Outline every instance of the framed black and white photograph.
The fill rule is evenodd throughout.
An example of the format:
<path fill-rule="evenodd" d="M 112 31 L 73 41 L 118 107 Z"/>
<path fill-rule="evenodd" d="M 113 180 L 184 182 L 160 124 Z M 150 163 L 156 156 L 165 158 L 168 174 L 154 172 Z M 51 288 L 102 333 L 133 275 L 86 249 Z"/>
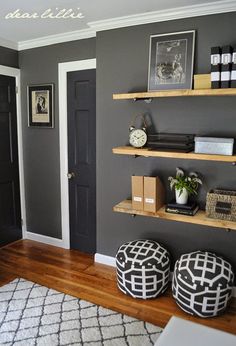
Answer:
<path fill-rule="evenodd" d="M 44 85 L 36 85 L 28 86 L 28 127 L 37 127 L 54 128 L 53 101 L 53 84 L 46 84 Z"/>
<path fill-rule="evenodd" d="M 148 91 L 178 89 L 192 89 L 193 68 L 194 56 L 195 34 L 195 30 L 179 32 L 174 33 L 151 35 L 150 40 L 149 62 Z"/>

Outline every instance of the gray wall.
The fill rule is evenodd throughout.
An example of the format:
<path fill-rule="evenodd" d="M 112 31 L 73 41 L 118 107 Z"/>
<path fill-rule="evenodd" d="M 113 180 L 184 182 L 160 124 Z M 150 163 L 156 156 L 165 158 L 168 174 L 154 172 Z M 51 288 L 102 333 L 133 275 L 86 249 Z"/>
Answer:
<path fill-rule="evenodd" d="M 134 158 L 116 155 L 112 155 L 112 147 L 123 145 L 127 144 L 129 122 L 135 113 L 150 112 L 154 127 L 161 132 L 194 133 L 200 135 L 207 135 L 236 136 L 235 98 L 227 97 L 170 98 L 156 99 L 149 105 L 142 102 L 120 101 L 112 101 L 112 93 L 127 92 L 133 90 L 147 90 L 147 79 L 149 44 L 149 36 L 153 34 L 164 33 L 195 29 L 197 34 L 196 41 L 195 73 L 208 73 L 210 69 L 210 47 L 217 45 L 236 44 L 235 31 L 236 12 L 230 14 L 216 15 L 119 29 L 98 33 L 97 38 L 97 190 L 97 253 L 114 256 L 119 245 L 123 242 L 138 238 L 149 238 L 158 240 L 168 248 L 175 259 L 182 253 L 198 249 L 208 249 L 223 255 L 232 261 L 236 269 L 236 232 L 230 232 L 220 229 L 141 217 L 133 218 L 129 215 L 112 212 L 112 206 L 131 195 L 131 175 L 159 175 L 165 183 L 168 191 L 168 198 L 172 198 L 167 185 L 167 176 L 175 174 L 176 167 L 200 172 L 203 177 L 204 185 L 200 192 L 199 198 L 203 206 L 208 189 L 216 187 L 236 188 L 236 169 L 229 164 L 223 163 L 169 159 L 147 158 Z"/>
<path fill-rule="evenodd" d="M 140 158 L 136 159 L 124 156 L 112 155 L 112 147 L 127 144 L 128 128 L 131 117 L 137 113 L 149 111 L 157 131 L 180 132 L 202 134 L 236 136 L 235 98 L 226 97 L 222 98 L 189 98 L 155 99 L 151 105 L 140 102 L 135 104 L 130 101 L 112 101 L 112 93 L 146 89 L 147 83 L 149 40 L 150 34 L 162 33 L 193 29 L 197 30 L 196 44 L 195 73 L 209 73 L 209 50 L 211 46 L 236 43 L 234 31 L 236 13 L 226 14 L 167 22 L 114 30 L 98 33 L 95 48 L 95 39 L 67 43 L 20 52 L 20 66 L 22 70 L 22 91 L 24 150 L 25 164 L 27 217 L 28 230 L 53 237 L 61 237 L 60 210 L 59 153 L 57 62 L 92 58 L 97 57 L 97 253 L 114 256 L 119 245 L 124 242 L 132 239 L 148 237 L 158 240 L 167 246 L 175 258 L 184 252 L 199 249 L 207 249 L 215 251 L 230 259 L 236 267 L 236 256 L 235 251 L 236 233 L 213 228 L 141 217 L 132 218 L 126 214 L 112 213 L 112 206 L 130 195 L 130 178 L 132 174 L 158 174 L 166 184 L 168 175 L 174 174 L 176 166 L 189 170 L 195 170 L 201 173 L 204 178 L 205 186 L 201 191 L 199 197 L 203 204 L 207 190 L 212 187 L 235 188 L 236 182 L 235 167 L 225 163 L 160 159 L 156 158 Z M 26 85 L 31 84 L 55 82 L 55 129 L 35 129 L 27 127 Z"/>
<path fill-rule="evenodd" d="M 21 70 L 22 84 L 22 101 L 23 135 L 24 165 L 25 175 L 26 197 L 27 227 L 28 231 L 57 238 L 61 238 L 61 219 L 60 196 L 60 177 L 59 154 L 59 132 L 58 109 L 58 63 L 93 58 L 95 57 L 96 45 L 95 39 L 82 40 L 22 51 L 19 54 L 19 62 Z M 50 129 L 28 128 L 27 121 L 27 85 L 43 83 L 54 83 L 55 87 L 55 129 Z"/>
<path fill-rule="evenodd" d="M 0 46 L 0 65 L 3 65 L 11 67 L 17 68 L 19 67 L 18 60 L 18 51 L 4 47 Z"/>

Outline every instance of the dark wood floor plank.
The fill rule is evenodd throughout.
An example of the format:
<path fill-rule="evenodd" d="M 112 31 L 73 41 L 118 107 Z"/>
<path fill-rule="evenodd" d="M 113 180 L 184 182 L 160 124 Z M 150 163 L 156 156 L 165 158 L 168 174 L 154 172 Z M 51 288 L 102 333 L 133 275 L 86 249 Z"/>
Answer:
<path fill-rule="evenodd" d="M 17 276 L 13 273 L 11 273 L 0 266 L 0 286 L 4 285 L 17 278 Z"/>
<path fill-rule="evenodd" d="M 236 299 L 234 299 L 230 307 L 224 315 L 215 318 L 205 319 L 196 318 L 189 315 L 180 310 L 172 297 L 170 290 L 157 299 L 147 300 L 134 299 L 123 294 L 118 288 L 116 282 L 116 275 L 115 268 L 100 264 L 94 263 L 93 256 L 80 253 L 74 250 L 66 250 L 28 240 L 22 240 L 7 246 L 0 249 L 0 285 L 4 285 L 17 277 L 21 277 L 40 284 L 91 302 L 160 326 L 164 327 L 169 320 L 173 315 L 232 333 L 236 334 Z"/>

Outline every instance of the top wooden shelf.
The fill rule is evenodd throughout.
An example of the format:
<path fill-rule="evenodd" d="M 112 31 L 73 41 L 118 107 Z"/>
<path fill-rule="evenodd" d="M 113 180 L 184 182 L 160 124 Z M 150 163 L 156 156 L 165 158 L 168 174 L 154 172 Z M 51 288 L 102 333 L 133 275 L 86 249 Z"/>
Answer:
<path fill-rule="evenodd" d="M 137 92 L 113 94 L 113 99 L 116 100 L 142 99 L 144 99 L 166 97 L 180 97 L 207 96 L 236 96 L 236 88 L 229 88 L 227 89 L 208 89 L 186 90 L 165 90 L 161 91 L 141 92 Z"/>

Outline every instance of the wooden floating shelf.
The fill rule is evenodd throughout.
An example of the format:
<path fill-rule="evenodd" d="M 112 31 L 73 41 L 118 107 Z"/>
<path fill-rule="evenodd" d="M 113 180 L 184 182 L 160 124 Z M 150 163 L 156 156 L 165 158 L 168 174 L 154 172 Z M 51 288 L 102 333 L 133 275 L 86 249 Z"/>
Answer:
<path fill-rule="evenodd" d="M 189 89 L 185 90 L 167 90 L 159 91 L 141 92 L 121 93 L 117 94 L 113 94 L 113 98 L 114 100 L 145 99 L 155 98 L 166 97 L 181 97 L 208 96 L 236 96 L 236 88 L 230 88 L 226 89 L 201 89 L 193 90 Z"/>
<path fill-rule="evenodd" d="M 136 148 L 129 146 L 122 146 L 120 147 L 116 147 L 112 149 L 113 154 L 128 155 L 136 156 L 151 157 L 171 158 L 180 159 L 200 160 L 209 161 L 213 161 L 228 162 L 233 164 L 236 163 L 236 155 L 231 156 L 223 155 L 218 155 L 200 154 L 196 154 L 192 152 L 188 153 L 173 152 L 165 151 L 151 150 L 147 148 Z"/>
<path fill-rule="evenodd" d="M 155 213 L 140 211 L 132 209 L 132 200 L 125 200 L 113 207 L 113 211 L 123 213 L 127 213 L 127 214 L 144 216 L 158 218 L 173 221 L 188 223 L 202 225 L 212 227 L 221 228 L 229 230 L 236 230 L 236 222 L 230 221 L 222 220 L 207 218 L 205 212 L 201 210 L 197 212 L 195 216 L 188 216 L 177 214 L 165 213 L 165 207 L 163 207 Z"/>

